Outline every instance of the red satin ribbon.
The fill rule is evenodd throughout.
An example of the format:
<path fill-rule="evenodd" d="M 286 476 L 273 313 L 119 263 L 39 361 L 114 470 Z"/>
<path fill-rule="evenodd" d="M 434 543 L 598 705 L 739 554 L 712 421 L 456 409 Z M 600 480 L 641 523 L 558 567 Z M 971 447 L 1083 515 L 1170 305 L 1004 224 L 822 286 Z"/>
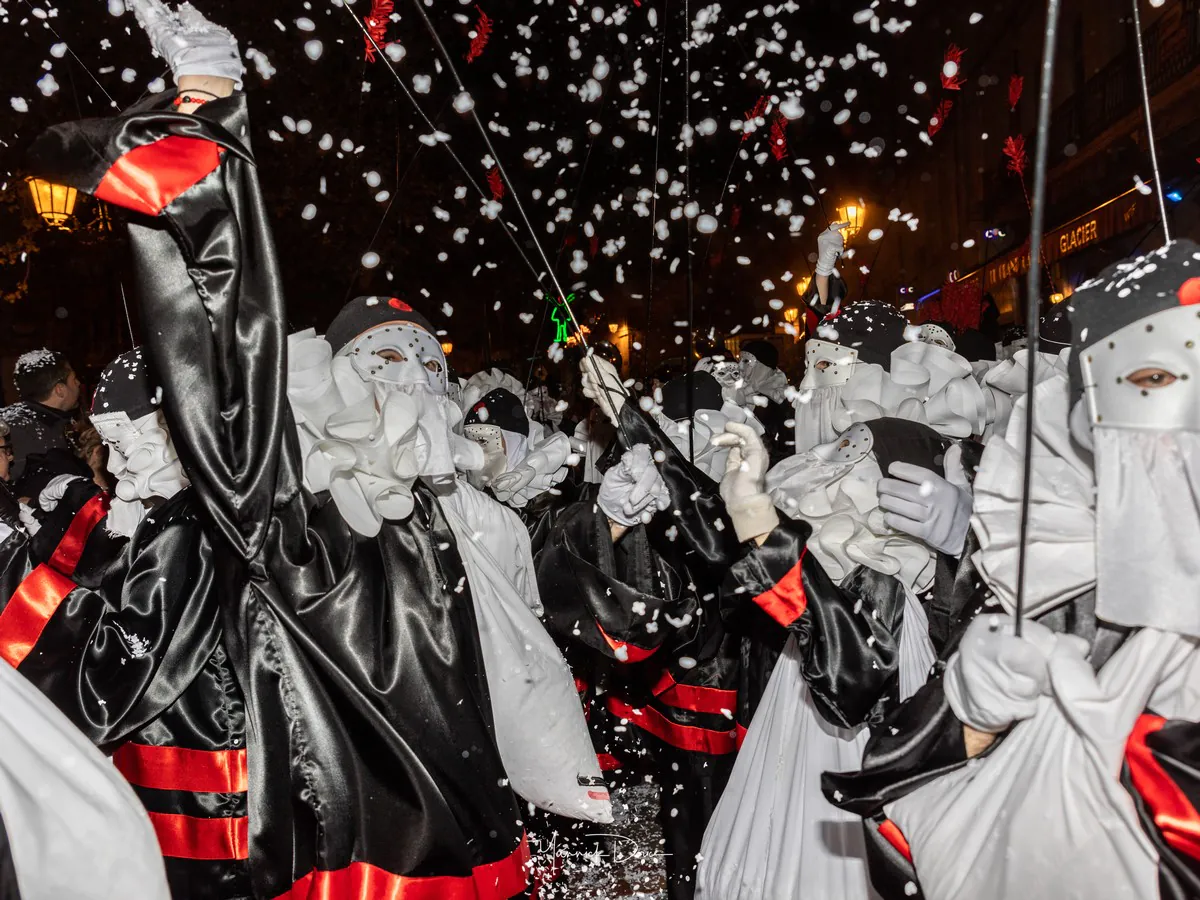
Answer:
<path fill-rule="evenodd" d="M 1161 766 L 1146 742 L 1148 735 L 1161 730 L 1167 720 L 1157 716 L 1143 713 L 1135 724 L 1126 745 L 1126 758 L 1134 788 L 1143 799 L 1152 814 L 1154 822 L 1168 845 L 1195 860 L 1200 860 L 1200 814 L 1180 787 Z"/>
<path fill-rule="evenodd" d="M 74 573 L 86 545 L 87 540 L 94 528 L 108 514 L 110 501 L 107 493 L 102 492 L 88 500 L 75 514 L 70 525 L 49 561 L 51 567 L 68 576 Z"/>
<path fill-rule="evenodd" d="M 248 859 L 248 821 L 247 817 L 203 818 L 182 815 L 147 812 L 158 838 L 162 854 L 167 857 L 203 860 Z"/>
<path fill-rule="evenodd" d="M 910 845 L 896 824 L 889 819 L 885 819 L 878 827 L 879 834 L 890 844 L 911 864 L 913 860 Z"/>
<path fill-rule="evenodd" d="M 597 756 L 599 767 L 602 772 L 615 770 L 621 768 L 622 764 L 614 755 L 607 753 L 598 753 Z"/>
<path fill-rule="evenodd" d="M 48 622 L 64 599 L 77 586 L 68 577 L 43 564 L 36 567 L 20 584 L 0 615 L 0 657 L 16 669 L 31 652 Z"/>
<path fill-rule="evenodd" d="M 220 160 L 218 145 L 208 140 L 178 136 L 168 136 L 153 143 L 134 148 L 124 154 L 110 166 L 94 193 L 98 199 L 155 217 L 175 199 L 218 167 Z"/>
<path fill-rule="evenodd" d="M 611 695 L 607 701 L 608 709 L 615 715 L 654 735 L 670 745 L 687 751 L 707 753 L 714 755 L 723 755 L 735 752 L 737 747 L 735 730 L 721 731 L 681 725 L 673 722 L 651 707 L 637 709 Z"/>
<path fill-rule="evenodd" d="M 667 669 L 663 673 L 651 691 L 665 705 L 690 711 L 723 715 L 732 715 L 736 709 L 737 691 L 731 690 L 678 684 Z"/>
<path fill-rule="evenodd" d="M 797 620 L 805 611 L 807 603 L 802 576 L 802 565 L 808 550 L 805 546 L 798 562 L 771 588 L 754 598 L 754 602 L 781 625 L 787 627 Z"/>
<path fill-rule="evenodd" d="M 744 742 L 748 729 L 739 723 L 735 725 L 736 749 L 740 751 Z"/>
<path fill-rule="evenodd" d="M 655 653 L 658 648 L 646 649 L 621 641 L 613 640 L 597 622 L 596 626 L 601 635 L 614 653 L 618 655 L 622 649 L 626 652 L 624 658 L 617 655 L 617 661 L 624 663 L 635 663 L 643 661 Z"/>
<path fill-rule="evenodd" d="M 132 784 L 152 789 L 223 793 L 238 793 L 248 791 L 247 756 L 245 749 L 214 751 L 205 751 L 166 746 L 156 746 L 128 743 L 121 746 L 113 755 L 113 762 L 124 777 Z"/>
<path fill-rule="evenodd" d="M 275 900 L 506 900 L 525 891 L 529 883 L 530 855 L 526 836 L 522 836 L 521 842 L 509 856 L 497 862 L 475 867 L 471 876 L 447 876 L 413 877 L 392 874 L 370 864 L 358 862 L 334 871 L 315 870 L 296 882 L 290 890 Z"/>

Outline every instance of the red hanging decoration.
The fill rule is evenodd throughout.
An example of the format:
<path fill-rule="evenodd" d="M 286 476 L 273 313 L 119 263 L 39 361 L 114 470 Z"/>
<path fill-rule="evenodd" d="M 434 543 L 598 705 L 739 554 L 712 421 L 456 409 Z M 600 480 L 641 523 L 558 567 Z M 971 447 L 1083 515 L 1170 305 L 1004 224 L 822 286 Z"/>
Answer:
<path fill-rule="evenodd" d="M 1003 147 L 1004 154 L 1008 159 L 1007 170 L 1019 176 L 1023 180 L 1024 174 L 1027 167 L 1027 160 L 1024 135 L 1017 135 L 1006 138 Z"/>
<path fill-rule="evenodd" d="M 374 0 L 370 11 L 363 21 L 369 36 L 364 38 L 365 48 L 365 58 L 367 62 L 373 62 L 376 57 L 376 47 L 383 49 L 387 44 L 386 31 L 394 6 L 393 0 Z"/>
<path fill-rule="evenodd" d="M 965 51 L 952 44 L 946 49 L 941 77 L 941 83 L 944 90 L 960 90 L 964 80 L 961 74 L 961 65 L 962 57 Z M 947 74 L 948 67 L 952 74 Z"/>
<path fill-rule="evenodd" d="M 474 28 L 475 36 L 472 40 L 469 50 L 465 57 L 467 62 L 471 63 L 481 55 L 489 42 L 493 27 L 492 21 L 482 9 L 476 4 L 476 8 L 479 14 L 479 18 Z"/>
<path fill-rule="evenodd" d="M 499 201 L 506 195 L 505 187 L 500 173 L 497 167 L 494 166 L 488 170 L 487 179 L 491 192 L 493 201 Z"/>
<path fill-rule="evenodd" d="M 947 99 L 943 99 L 931 119 L 926 133 L 932 138 L 941 130 L 953 106 L 953 102 Z"/>
<path fill-rule="evenodd" d="M 1008 90 L 1008 98 L 1011 111 L 1015 111 L 1017 105 L 1021 97 L 1023 89 L 1024 77 L 1017 75 L 1011 75 Z"/>
<path fill-rule="evenodd" d="M 780 161 L 786 158 L 788 154 L 786 127 L 786 120 L 782 115 L 777 113 L 773 118 L 770 135 L 770 149 L 775 159 Z"/>
<path fill-rule="evenodd" d="M 768 103 L 768 97 L 765 95 L 761 95 L 752 108 L 746 112 L 742 133 L 741 140 L 744 141 L 750 138 L 755 132 L 758 127 L 747 129 L 744 125 L 752 123 L 759 118 L 764 118 Z"/>

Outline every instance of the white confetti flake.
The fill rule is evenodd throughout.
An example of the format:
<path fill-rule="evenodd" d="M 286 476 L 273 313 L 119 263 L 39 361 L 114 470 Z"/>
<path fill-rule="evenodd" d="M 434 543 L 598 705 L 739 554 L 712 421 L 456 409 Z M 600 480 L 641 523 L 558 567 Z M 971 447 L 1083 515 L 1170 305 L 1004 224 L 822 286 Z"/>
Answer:
<path fill-rule="evenodd" d="M 118 17 L 123 15 L 126 10 L 125 3 L 121 0 L 109 0 L 108 5 L 108 11 L 111 16 Z"/>
<path fill-rule="evenodd" d="M 267 56 L 261 51 L 254 48 L 248 48 L 245 53 L 246 57 L 254 64 L 257 74 L 264 80 L 269 80 L 277 71 L 270 62 Z"/>
<path fill-rule="evenodd" d="M 68 46 L 65 42 L 54 43 L 50 48 L 50 55 L 55 58 L 63 58 L 67 52 Z"/>
<path fill-rule="evenodd" d="M 475 106 L 474 101 L 469 92 L 463 91 L 456 96 L 453 102 L 454 109 L 460 114 L 464 114 L 471 111 Z"/>
<path fill-rule="evenodd" d="M 319 148 L 324 151 L 331 149 L 333 145 L 333 138 L 329 133 L 325 133 L 320 139 L 318 143 Z"/>
<path fill-rule="evenodd" d="M 842 125 L 849 121 L 852 112 L 848 109 L 843 109 L 835 115 L 833 120 L 835 125 Z"/>
<path fill-rule="evenodd" d="M 47 97 L 51 96 L 59 90 L 59 86 L 52 73 L 48 72 L 42 78 L 37 81 L 37 86 L 42 95 Z"/>
<path fill-rule="evenodd" d="M 702 234 L 713 234 L 717 229 L 718 225 L 718 221 L 714 216 L 707 214 L 703 214 L 698 217 L 696 227 L 698 232 Z"/>
<path fill-rule="evenodd" d="M 426 94 L 430 92 L 432 79 L 429 75 L 415 75 L 413 78 L 413 88 L 415 92 L 422 94 Z"/>
<path fill-rule="evenodd" d="M 384 51 L 391 62 L 398 63 L 406 56 L 406 50 L 401 44 L 393 42 L 385 46 Z"/>
<path fill-rule="evenodd" d="M 380 260 L 379 254 L 373 251 L 369 251 L 362 256 L 361 263 L 364 268 L 373 269 L 379 264 Z"/>
<path fill-rule="evenodd" d="M 871 230 L 868 234 L 868 238 L 873 242 L 880 240 L 884 234 L 883 229 L 876 228 Z"/>
<path fill-rule="evenodd" d="M 301 215 L 302 219 L 306 220 L 312 220 L 317 215 L 317 208 L 315 204 L 309 203 L 303 209 Z"/>
<path fill-rule="evenodd" d="M 24 98 L 18 97 L 11 97 L 10 100 L 11 107 L 18 113 L 24 113 L 28 112 L 28 103 Z"/>
<path fill-rule="evenodd" d="M 323 44 L 320 40 L 315 39 L 305 42 L 304 47 L 305 53 L 310 60 L 317 60 L 323 55 Z"/>
<path fill-rule="evenodd" d="M 927 87 L 925 83 L 921 81 L 917 81 L 913 86 L 915 92 L 920 95 L 926 93 Z"/>
<path fill-rule="evenodd" d="M 983 14 L 977 12 L 973 12 L 969 18 L 969 24 L 974 25 L 979 23 L 983 18 Z"/>
<path fill-rule="evenodd" d="M 124 68 L 120 75 L 122 81 L 127 84 L 132 83 L 136 80 L 137 74 L 135 70 L 131 68 Z"/>
<path fill-rule="evenodd" d="M 161 93 L 166 89 L 166 84 L 164 78 L 158 77 L 149 82 L 147 85 L 147 89 L 149 92 L 154 94 Z"/>
<path fill-rule="evenodd" d="M 315 23 L 310 19 L 306 17 L 301 17 L 295 20 L 295 24 L 298 29 L 303 32 L 311 32 L 315 31 Z"/>

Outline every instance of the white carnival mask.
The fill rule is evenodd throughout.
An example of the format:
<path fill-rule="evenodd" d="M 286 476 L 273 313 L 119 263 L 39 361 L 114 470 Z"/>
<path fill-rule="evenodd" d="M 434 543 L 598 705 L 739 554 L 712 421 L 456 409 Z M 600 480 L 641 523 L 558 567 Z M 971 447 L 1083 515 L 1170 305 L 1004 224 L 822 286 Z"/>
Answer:
<path fill-rule="evenodd" d="M 1083 350 L 1080 356 L 1088 413 L 1093 427 L 1200 432 L 1200 314 L 1195 306 L 1180 306 L 1162 311 L 1125 326 Z"/>
<path fill-rule="evenodd" d="M 449 392 L 446 359 L 437 338 L 424 329 L 408 323 L 389 323 L 369 330 L 358 336 L 343 352 L 348 355 L 356 371 L 364 380 L 390 387 L 427 386 L 430 392 L 437 395 L 445 395 Z"/>
<path fill-rule="evenodd" d="M 109 449 L 108 469 L 117 480 L 115 492 L 119 499 L 128 502 L 144 501 L 156 498 L 168 499 L 188 485 L 161 411 L 156 411 L 131 421 L 125 412 L 106 413 L 92 416 L 90 420 Z"/>
<path fill-rule="evenodd" d="M 858 350 L 815 338 L 809 340 L 806 346 L 806 370 L 800 386 L 802 390 L 843 385 L 850 381 L 858 360 Z"/>
<path fill-rule="evenodd" d="M 952 351 L 956 351 L 956 344 L 948 331 L 940 326 L 930 323 L 921 325 L 918 340 L 924 343 L 937 345 Z"/>

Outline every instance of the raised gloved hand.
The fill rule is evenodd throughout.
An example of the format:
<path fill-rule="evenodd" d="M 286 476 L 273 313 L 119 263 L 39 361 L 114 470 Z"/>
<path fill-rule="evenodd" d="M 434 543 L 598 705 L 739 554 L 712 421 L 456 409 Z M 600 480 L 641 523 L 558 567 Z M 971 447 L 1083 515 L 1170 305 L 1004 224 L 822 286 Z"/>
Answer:
<path fill-rule="evenodd" d="M 69 485 L 76 480 L 83 481 L 82 476 L 69 475 L 60 475 L 50 480 L 40 493 L 38 499 L 38 505 L 44 511 L 49 512 L 54 510 L 66 492 Z"/>
<path fill-rule="evenodd" d="M 624 453 L 619 463 L 606 472 L 602 481 L 597 502 L 603 512 L 615 523 L 626 526 L 648 523 L 655 513 L 667 509 L 670 504 L 670 496 L 662 477 L 655 464 L 649 446 L 645 444 L 636 444 L 632 449 Z"/>
<path fill-rule="evenodd" d="M 160 0 L 128 0 L 140 24 L 150 39 L 156 53 L 168 62 L 177 85 L 183 76 L 214 76 L 233 80 L 235 89 L 240 89 L 244 68 L 239 54 L 237 42 L 231 32 L 210 22 L 189 3 L 182 3 L 175 12 Z"/>
<path fill-rule="evenodd" d="M 842 230 L 849 226 L 848 222 L 832 223 L 828 228 L 819 235 L 817 240 L 818 258 L 814 271 L 816 275 L 829 277 L 834 274 L 837 261 L 844 252 L 845 246 Z"/>
<path fill-rule="evenodd" d="M 770 497 L 765 493 L 765 478 L 769 463 L 769 457 L 760 437 L 752 427 L 736 422 L 726 422 L 724 433 L 713 436 L 712 445 L 731 448 L 726 461 L 726 470 L 720 484 L 720 493 L 740 541 L 752 540 L 768 534 L 778 525 L 779 519 Z"/>
<path fill-rule="evenodd" d="M 909 463 L 896 461 L 889 468 L 890 477 L 881 479 L 878 484 L 879 506 L 887 512 L 883 520 L 889 527 L 919 539 L 935 550 L 955 556 L 962 553 L 969 528 L 973 501 L 972 495 L 966 487 L 953 484 L 932 471 Z"/>
<path fill-rule="evenodd" d="M 615 367 L 608 360 L 590 353 L 580 362 L 582 377 L 582 390 L 584 395 L 595 402 L 610 420 L 615 427 L 619 427 L 619 414 L 627 398 L 621 379 Z"/>
<path fill-rule="evenodd" d="M 1034 716 L 1039 696 L 1047 691 L 1049 683 L 1047 663 L 1060 642 L 1065 650 L 1087 654 L 1087 642 L 1077 636 L 1056 634 L 1038 623 L 1028 620 L 1023 623 L 1021 637 L 1014 636 L 1015 620 L 1007 615 L 981 614 L 971 623 L 947 666 L 944 678 L 944 689 L 952 711 L 961 722 L 978 731 L 990 734 L 1002 732 L 1014 723 Z"/>
<path fill-rule="evenodd" d="M 27 534 L 32 538 L 40 530 L 41 524 L 35 516 L 34 510 L 27 503 L 19 502 L 19 519 Z"/>

